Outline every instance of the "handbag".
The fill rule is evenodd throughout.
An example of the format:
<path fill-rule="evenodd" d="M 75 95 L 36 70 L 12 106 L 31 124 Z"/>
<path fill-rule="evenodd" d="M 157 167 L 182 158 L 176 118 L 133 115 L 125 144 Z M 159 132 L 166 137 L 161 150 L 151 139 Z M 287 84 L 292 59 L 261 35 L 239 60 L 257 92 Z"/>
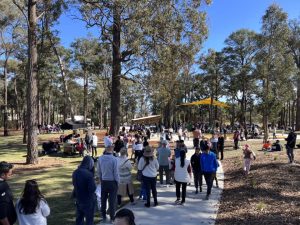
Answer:
<path fill-rule="evenodd" d="M 138 170 L 137 173 L 136 180 L 140 182 L 142 181 L 142 173 L 145 168 L 147 165 L 146 163 L 142 170 Z"/>

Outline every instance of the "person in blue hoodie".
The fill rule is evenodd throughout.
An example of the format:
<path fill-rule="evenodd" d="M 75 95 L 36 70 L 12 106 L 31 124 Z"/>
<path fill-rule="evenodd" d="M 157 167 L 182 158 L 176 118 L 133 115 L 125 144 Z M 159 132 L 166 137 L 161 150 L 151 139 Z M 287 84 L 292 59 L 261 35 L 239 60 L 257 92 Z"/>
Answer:
<path fill-rule="evenodd" d="M 94 159 L 90 156 L 85 156 L 82 161 L 78 168 L 73 172 L 72 178 L 74 189 L 73 193 L 76 200 L 76 225 L 84 225 L 84 217 L 86 221 L 86 225 L 94 225 L 94 216 L 95 198 L 95 194 L 96 186 L 94 178 Z"/>
<path fill-rule="evenodd" d="M 204 151 L 201 155 L 200 161 L 201 169 L 205 179 L 207 186 L 207 191 L 206 198 L 204 199 L 208 200 L 211 193 L 212 184 L 213 184 L 214 175 L 216 172 L 219 165 L 215 154 L 214 153 L 210 151 L 210 147 L 208 143 L 206 141 L 203 146 L 204 147 Z"/>

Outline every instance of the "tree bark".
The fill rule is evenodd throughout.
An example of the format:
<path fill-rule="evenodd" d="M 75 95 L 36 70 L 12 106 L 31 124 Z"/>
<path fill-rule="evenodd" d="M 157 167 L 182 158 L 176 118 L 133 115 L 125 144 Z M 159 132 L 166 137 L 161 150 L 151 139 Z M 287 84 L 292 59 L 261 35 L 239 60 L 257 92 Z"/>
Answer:
<path fill-rule="evenodd" d="M 299 131 L 300 129 L 300 72 L 298 72 L 297 87 L 297 92 L 296 107 L 296 130 Z M 300 70 L 300 68 L 297 69 Z"/>
<path fill-rule="evenodd" d="M 86 71 L 85 70 L 83 71 L 84 75 L 83 73 L 84 77 L 84 122 L 85 124 L 87 123 L 87 119 L 88 103 L 88 76 Z"/>
<path fill-rule="evenodd" d="M 28 17 L 29 21 L 28 34 L 28 57 L 29 61 L 28 72 L 28 78 L 27 101 L 27 120 L 28 134 L 27 149 L 27 153 L 26 164 L 38 164 L 38 153 L 37 130 L 37 72 L 37 59 L 38 55 L 37 50 L 37 42 L 36 31 L 37 21 L 36 8 L 37 0 L 28 0 Z"/>
<path fill-rule="evenodd" d="M 112 77 L 112 81 L 111 104 L 111 117 L 110 134 L 116 136 L 119 132 L 121 114 L 120 97 L 121 85 L 120 81 L 121 75 L 121 54 L 120 50 L 121 42 L 120 44 L 121 34 L 121 16 L 120 7 L 118 3 L 114 3 L 113 12 L 113 49 L 112 56 L 113 54 Z"/>
<path fill-rule="evenodd" d="M 7 91 L 7 73 L 8 57 L 8 52 L 5 53 L 5 58 L 3 70 L 4 76 L 4 116 L 3 114 L 4 118 L 4 136 L 8 136 L 9 135 L 8 128 L 8 111 L 7 106 L 8 102 L 7 95 L 8 95 Z"/>

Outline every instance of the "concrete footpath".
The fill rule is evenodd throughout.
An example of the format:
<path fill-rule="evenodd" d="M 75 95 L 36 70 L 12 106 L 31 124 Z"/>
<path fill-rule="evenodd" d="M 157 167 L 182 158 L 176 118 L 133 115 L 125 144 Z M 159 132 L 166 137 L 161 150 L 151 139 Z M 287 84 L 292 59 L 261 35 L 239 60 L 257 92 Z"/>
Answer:
<path fill-rule="evenodd" d="M 125 206 L 133 211 L 135 215 L 137 225 L 148 225 L 152 224 L 159 225 L 165 225 L 169 224 L 174 225 L 211 225 L 215 224 L 215 219 L 216 219 L 219 206 L 219 203 L 224 185 L 224 175 L 221 162 L 217 172 L 219 188 L 215 187 L 215 180 L 213 186 L 211 195 L 209 200 L 204 200 L 206 193 L 206 184 L 203 176 L 203 185 L 202 187 L 203 191 L 196 194 L 193 182 L 187 188 L 187 194 L 185 206 L 179 205 L 175 205 L 176 196 L 175 185 L 165 186 L 167 185 L 161 186 L 157 183 L 158 199 L 158 206 L 153 207 L 153 200 L 151 197 L 151 207 L 149 208 L 144 207 L 144 201 L 140 200 L 136 200 L 136 205 L 129 204 Z M 188 149 L 188 153 L 187 158 L 189 159 L 194 152 L 192 140 L 188 141 L 184 141 Z"/>

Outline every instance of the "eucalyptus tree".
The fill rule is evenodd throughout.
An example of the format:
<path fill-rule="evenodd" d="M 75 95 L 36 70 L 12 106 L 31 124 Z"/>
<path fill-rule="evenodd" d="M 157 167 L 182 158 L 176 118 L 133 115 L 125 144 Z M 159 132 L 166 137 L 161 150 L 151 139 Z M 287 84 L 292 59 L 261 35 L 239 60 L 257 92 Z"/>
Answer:
<path fill-rule="evenodd" d="M 103 58 L 105 57 L 102 53 L 100 43 L 99 45 L 98 39 L 90 37 L 86 38 L 81 38 L 74 41 L 71 45 L 73 49 L 73 53 L 75 62 L 78 64 L 82 72 L 82 75 L 84 87 L 84 103 L 83 101 L 84 109 L 83 111 L 84 119 L 85 124 L 86 122 L 88 111 L 88 94 L 90 78 L 93 73 L 101 73 L 101 69 L 103 62 Z"/>
<path fill-rule="evenodd" d="M 202 68 L 205 82 L 204 84 L 207 88 L 207 94 L 211 99 L 211 101 L 216 100 L 218 100 L 224 93 L 223 86 L 225 74 L 225 57 L 223 53 L 224 52 L 217 52 L 210 48 L 207 54 L 208 55 L 203 55 L 200 60 L 199 63 L 201 70 Z M 214 107 L 214 114 L 213 111 L 213 107 L 211 103 L 210 107 L 210 111 L 209 120 L 210 126 L 214 126 L 215 125 L 215 121 L 217 118 L 217 107 Z"/>
<path fill-rule="evenodd" d="M 292 74 L 294 67 L 291 55 L 287 53 L 288 28 L 287 19 L 287 15 L 281 8 L 274 4 L 266 10 L 265 14 L 262 18 L 262 23 L 261 34 L 259 38 L 259 44 L 258 42 L 259 51 L 256 58 L 256 72 L 261 85 L 260 100 L 260 105 L 263 116 L 264 138 L 266 141 L 268 138 L 268 125 L 271 115 L 280 109 L 280 103 L 289 98 L 288 94 L 291 92 L 279 93 L 284 90 L 292 89 L 290 81 L 291 72 Z"/>
<path fill-rule="evenodd" d="M 255 85 L 255 78 L 253 72 L 255 66 L 254 61 L 257 50 L 257 34 L 254 32 L 246 29 L 242 29 L 232 33 L 225 41 L 226 46 L 223 50 L 225 55 L 226 67 L 227 67 L 226 74 L 226 81 L 228 89 L 231 89 L 234 94 L 234 98 L 240 103 L 240 108 L 239 121 L 241 125 L 246 126 L 246 113 L 248 98 L 253 94 L 253 90 Z"/>
<path fill-rule="evenodd" d="M 112 65 L 111 102 L 111 133 L 117 134 L 119 129 L 121 117 L 120 99 L 121 89 L 121 79 L 130 79 L 130 70 L 134 74 L 141 67 L 139 63 L 144 61 L 140 58 L 145 58 L 151 48 L 158 43 L 168 44 L 168 40 L 164 40 L 164 35 L 172 30 L 183 30 L 182 21 L 189 17 L 184 17 L 182 12 L 194 19 L 193 23 L 189 23 L 189 28 L 199 28 L 194 35 L 196 37 L 198 32 L 202 33 L 205 26 L 205 14 L 199 13 L 202 1 L 185 0 L 180 2 L 178 1 L 171 1 L 153 0 L 155 1 L 143 0 L 134 1 L 120 0 L 107 1 L 101 0 L 78 0 L 83 18 L 90 26 L 98 26 L 101 32 L 102 39 L 112 45 L 112 56 L 113 60 Z M 175 15 L 180 15 L 174 21 Z M 189 36 L 193 38 L 193 33 Z M 208 4 L 210 1 L 206 0 Z"/>
<path fill-rule="evenodd" d="M 15 10 L 10 10 L 13 6 L 13 2 L 6 0 L 0 2 L 0 11 L 2 12 L 0 16 L 0 56 L 3 56 L 3 65 L 4 87 L 4 104 L 3 102 L 4 108 L 4 136 L 8 136 L 8 98 L 8 64 L 9 60 L 13 55 L 13 54 L 16 49 L 16 41 L 18 33 L 18 27 L 21 23 L 20 19 L 20 13 Z"/>
<path fill-rule="evenodd" d="M 293 57 L 295 64 L 297 68 L 296 77 L 297 96 L 296 101 L 296 130 L 300 130 L 300 20 L 293 20 L 289 21 L 289 29 L 288 46 L 289 50 Z"/>

